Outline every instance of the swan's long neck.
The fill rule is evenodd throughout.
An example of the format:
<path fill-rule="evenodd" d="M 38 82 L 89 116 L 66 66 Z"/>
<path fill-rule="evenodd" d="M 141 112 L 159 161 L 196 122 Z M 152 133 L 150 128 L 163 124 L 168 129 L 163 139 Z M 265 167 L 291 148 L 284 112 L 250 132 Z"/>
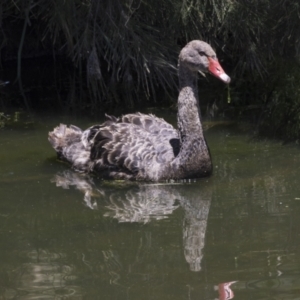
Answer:
<path fill-rule="evenodd" d="M 177 116 L 178 128 L 180 134 L 181 144 L 183 145 L 193 137 L 203 139 L 203 131 L 201 121 L 198 94 L 197 77 L 197 73 L 194 73 L 179 66 L 179 88 L 180 88 L 178 100 L 178 112 Z"/>
<path fill-rule="evenodd" d="M 181 147 L 179 154 L 171 164 L 172 170 L 175 174 L 179 174 L 179 178 L 192 178 L 206 176 L 212 171 L 212 166 L 209 151 L 203 134 L 203 130 L 201 122 L 198 94 L 197 79 L 197 73 L 189 70 L 179 65 L 179 79 L 180 91 L 178 99 L 178 115 L 177 115 L 179 135 L 180 135 Z"/>

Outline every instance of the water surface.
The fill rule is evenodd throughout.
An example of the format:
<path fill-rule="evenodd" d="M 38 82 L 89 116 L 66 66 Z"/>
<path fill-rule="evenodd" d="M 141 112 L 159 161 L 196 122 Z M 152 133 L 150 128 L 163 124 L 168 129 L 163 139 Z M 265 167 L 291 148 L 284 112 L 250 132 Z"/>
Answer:
<path fill-rule="evenodd" d="M 214 164 L 214 174 L 211 178 L 174 183 L 159 184 L 111 182 L 73 172 L 67 164 L 58 162 L 47 140 L 47 132 L 60 122 L 73 123 L 82 126 L 90 126 L 92 122 L 60 116 L 55 118 L 36 118 L 33 124 L 6 127 L 0 131 L 0 294 L 0 299 L 213 299 L 299 299 L 300 281 L 300 173 L 300 150 L 297 146 L 285 145 L 272 141 L 253 140 L 237 128 L 236 124 L 215 124 L 206 133 Z"/>

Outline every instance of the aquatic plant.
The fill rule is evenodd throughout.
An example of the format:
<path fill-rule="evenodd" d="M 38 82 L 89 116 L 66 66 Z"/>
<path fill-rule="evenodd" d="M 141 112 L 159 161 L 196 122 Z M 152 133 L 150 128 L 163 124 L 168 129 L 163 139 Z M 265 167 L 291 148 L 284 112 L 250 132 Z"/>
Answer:
<path fill-rule="evenodd" d="M 10 117 L 3 112 L 0 112 L 0 128 L 3 128 L 5 126 L 6 122 L 10 120 Z"/>

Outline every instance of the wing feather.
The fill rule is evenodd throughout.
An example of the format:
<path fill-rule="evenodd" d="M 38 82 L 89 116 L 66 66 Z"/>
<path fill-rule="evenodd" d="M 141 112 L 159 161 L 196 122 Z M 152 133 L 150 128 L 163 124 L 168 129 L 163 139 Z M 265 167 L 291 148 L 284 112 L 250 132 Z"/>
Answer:
<path fill-rule="evenodd" d="M 112 116 L 107 116 L 109 120 L 101 125 L 96 125 L 91 127 L 82 134 L 83 144 L 89 145 L 91 152 L 91 159 L 94 163 L 94 168 L 100 170 L 109 168 L 115 171 L 136 174 L 150 168 L 152 163 L 166 163 L 174 159 L 176 152 L 171 141 L 178 140 L 179 145 L 178 132 L 170 124 L 163 120 L 152 115 L 138 114 L 132 114 L 124 115 L 120 120 Z"/>

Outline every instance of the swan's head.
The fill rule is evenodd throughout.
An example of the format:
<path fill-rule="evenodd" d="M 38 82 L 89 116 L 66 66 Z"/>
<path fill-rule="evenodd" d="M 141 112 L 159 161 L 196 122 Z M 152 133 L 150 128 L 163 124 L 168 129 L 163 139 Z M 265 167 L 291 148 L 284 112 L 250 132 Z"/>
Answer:
<path fill-rule="evenodd" d="M 221 66 L 218 61 L 216 54 L 210 45 L 202 41 L 195 40 L 188 43 L 181 51 L 179 57 L 179 61 L 180 65 L 184 66 L 194 72 L 206 73 L 210 73 L 221 80 L 226 83 L 230 83 L 230 77 L 226 74 Z"/>

